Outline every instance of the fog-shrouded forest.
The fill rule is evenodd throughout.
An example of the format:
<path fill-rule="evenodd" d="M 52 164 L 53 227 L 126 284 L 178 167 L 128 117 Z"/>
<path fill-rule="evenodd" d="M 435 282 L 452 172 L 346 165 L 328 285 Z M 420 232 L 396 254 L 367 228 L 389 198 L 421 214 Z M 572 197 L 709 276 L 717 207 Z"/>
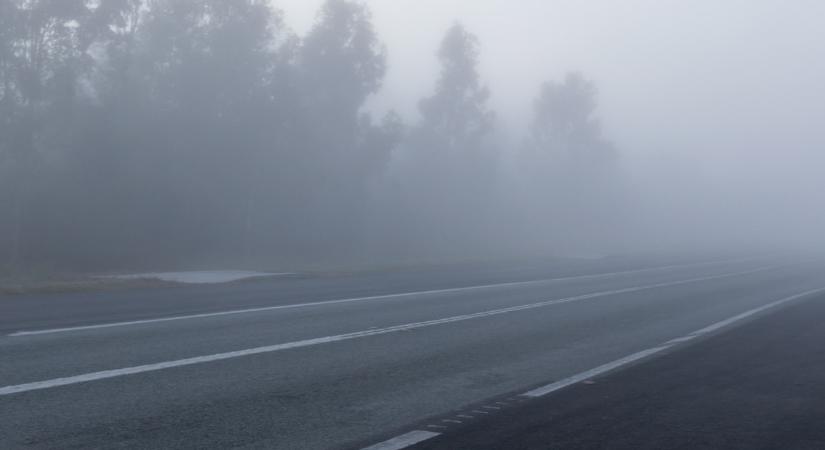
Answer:
<path fill-rule="evenodd" d="M 719 191 L 697 182 L 688 166 L 671 172 L 630 170 L 625 147 L 611 138 L 601 125 L 599 85 L 575 68 L 548 74 L 544 83 L 536 85 L 525 132 L 509 133 L 490 99 L 492 90 L 480 65 L 486 44 L 458 19 L 443 32 L 432 71 L 435 82 L 419 102 L 416 118 L 368 108 L 369 101 L 380 93 L 392 61 L 367 4 L 353 0 L 326 0 L 307 33 L 295 32 L 277 2 L 261 0 L 0 0 L 0 268 L 20 271 L 35 267 L 87 271 L 226 265 L 268 267 L 334 262 L 378 263 L 548 255 L 596 254 L 706 245 L 710 247 L 779 243 L 765 236 L 779 234 L 802 238 L 775 220 L 753 229 L 758 217 L 793 216 L 794 208 L 767 213 L 745 188 Z M 820 213 L 804 227 L 814 237 Z"/>

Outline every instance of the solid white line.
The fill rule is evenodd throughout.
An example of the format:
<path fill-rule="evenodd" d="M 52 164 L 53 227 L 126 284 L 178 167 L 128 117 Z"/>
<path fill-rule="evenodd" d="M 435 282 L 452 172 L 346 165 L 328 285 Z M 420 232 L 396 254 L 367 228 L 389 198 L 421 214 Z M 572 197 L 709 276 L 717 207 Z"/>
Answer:
<path fill-rule="evenodd" d="M 622 367 L 672 348 L 677 345 L 690 341 L 732 325 L 766 311 L 810 295 L 825 292 L 825 288 L 819 288 L 776 301 L 723 320 L 679 338 L 673 339 L 660 346 L 638 352 L 617 360 L 533 390 L 527 392 L 521 395 L 528 397 L 540 397 L 592 378 L 603 375 Z"/>
<path fill-rule="evenodd" d="M 620 359 L 575 375 L 542 387 L 527 392 L 521 395 L 529 397 L 540 397 L 586 380 L 605 373 L 660 352 L 671 346 L 661 346 L 639 352 Z"/>
<path fill-rule="evenodd" d="M 439 325 L 464 321 L 561 304 L 640 291 L 745 275 L 772 269 L 776 266 L 752 270 L 664 283 L 660 283 L 587 294 L 571 297 L 468 314 L 420 322 L 410 323 L 382 328 L 365 330 L 344 334 L 310 339 L 216 354 L 110 370 L 101 371 L 66 377 L 11 386 L 0 387 L 0 396 L 8 395 L 118 377 L 225 360 L 254 355 L 312 346 L 417 329 Z"/>
<path fill-rule="evenodd" d="M 399 299 L 416 296 L 461 292 L 506 287 L 534 285 L 586 279 L 605 278 L 613 276 L 642 273 L 646 272 L 729 263 L 750 261 L 754 258 L 739 259 L 664 266 L 599 274 L 581 275 L 549 279 L 482 285 L 466 287 L 431 290 L 332 300 L 265 307 L 252 308 L 211 313 L 206 313 L 117 322 L 61 328 L 16 332 L 6 335 L 10 337 L 18 337 L 73 332 L 118 327 L 216 317 L 270 311 L 301 308 L 358 302 Z"/>
<path fill-rule="evenodd" d="M 386 441 L 365 448 L 362 450 L 400 450 L 414 445 L 424 441 L 441 435 L 441 433 L 417 430 L 396 437 Z"/>

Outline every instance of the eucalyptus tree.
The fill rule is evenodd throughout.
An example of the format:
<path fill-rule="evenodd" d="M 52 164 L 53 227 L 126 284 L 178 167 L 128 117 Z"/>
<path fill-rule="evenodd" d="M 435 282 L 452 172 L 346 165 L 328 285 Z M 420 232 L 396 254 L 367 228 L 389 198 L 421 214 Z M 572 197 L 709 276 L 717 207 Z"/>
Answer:
<path fill-rule="evenodd" d="M 13 63 L 13 41 L 17 22 L 16 17 L 17 10 L 12 0 L 0 0 L 0 168 L 4 162 L 4 158 L 9 158 L 8 139 L 14 104 L 16 100 L 13 88 L 15 72 L 15 67 Z"/>
<path fill-rule="evenodd" d="M 46 160 L 65 157 L 72 131 L 73 109 L 76 104 L 81 73 L 88 65 L 88 50 L 91 40 L 85 34 L 84 25 L 91 13 L 91 6 L 85 0 L 13 0 L 2 2 L 3 30 L 0 35 L 0 75 L 2 79 L 2 113 L 6 133 L 5 144 L 8 164 L 13 166 L 9 180 L 8 234 L 9 238 L 8 263 L 16 267 L 21 259 L 31 254 L 35 235 L 49 225 L 49 216 L 35 217 L 40 212 L 50 213 L 49 191 L 43 180 Z M 38 200 L 45 199 L 45 203 L 37 208 Z"/>
<path fill-rule="evenodd" d="M 433 94 L 420 102 L 421 122 L 412 129 L 405 145 L 404 166 L 401 170 L 405 181 L 410 222 L 416 223 L 414 232 L 421 233 L 419 239 L 439 249 L 459 249 L 478 248 L 489 222 L 490 200 L 496 185 L 496 156 L 491 138 L 496 117 L 487 105 L 491 93 L 482 82 L 479 72 L 480 45 L 478 38 L 459 24 L 455 24 L 446 32 L 437 54 L 441 67 Z"/>
<path fill-rule="evenodd" d="M 16 207 L 9 193 L 13 191 L 13 185 L 10 181 L 13 171 L 11 155 L 11 141 L 10 137 L 14 115 L 14 108 L 16 101 L 13 85 L 14 81 L 13 50 L 12 43 L 16 21 L 16 10 L 12 0 L 0 0 L 0 209 L 10 212 Z M 7 259 L 0 260 L 0 268 L 14 261 L 17 256 L 12 254 L 18 250 L 12 248 L 17 245 L 13 233 L 19 233 L 18 217 L 13 217 L 7 213 L 0 220 L 0 251 L 11 256 Z"/>
<path fill-rule="evenodd" d="M 484 138 L 491 132 L 494 121 L 494 114 L 486 107 L 490 96 L 490 90 L 481 83 L 479 69 L 480 45 L 477 37 L 469 32 L 461 24 L 455 24 L 449 29 L 442 42 L 438 54 L 441 70 L 433 95 L 423 100 L 420 105 L 422 122 L 416 131 L 425 139 L 433 140 L 434 150 L 440 152 L 480 152 Z"/>
<path fill-rule="evenodd" d="M 578 73 L 572 73 L 567 75 L 563 82 L 546 82 L 542 87 L 534 107 L 534 117 L 531 129 L 531 145 L 540 151 L 554 155 L 572 164 L 604 164 L 612 159 L 614 150 L 611 144 L 603 138 L 600 123 L 595 114 L 597 106 L 597 90 L 594 84 Z"/>
<path fill-rule="evenodd" d="M 616 235 L 621 206 L 621 182 L 618 169 L 618 154 L 613 144 L 604 137 L 597 115 L 597 90 L 595 84 L 578 73 L 570 73 L 560 82 L 545 82 L 534 105 L 534 116 L 525 152 L 524 167 L 527 190 L 526 195 L 531 199 L 528 207 L 534 220 L 535 233 L 543 236 L 534 239 L 550 241 L 557 246 L 600 246 L 608 235 Z"/>
<path fill-rule="evenodd" d="M 304 244 L 313 245 L 323 250 L 348 251 L 361 240 L 369 180 L 383 169 L 395 140 L 377 137 L 393 135 L 398 124 L 393 115 L 377 126 L 363 111 L 366 101 L 381 88 L 387 67 L 386 51 L 373 26 L 370 10 L 361 1 L 343 0 L 327 0 L 322 6 L 314 25 L 302 42 L 296 56 L 297 90 L 300 96 L 296 111 L 298 118 L 293 137 L 295 153 L 291 162 L 293 189 L 303 195 L 301 208 L 290 228 L 304 230 Z"/>
<path fill-rule="evenodd" d="M 131 156 L 131 170 L 135 173 L 138 207 L 146 211 L 146 217 L 164 216 L 165 220 L 151 220 L 136 227 L 145 239 L 161 239 L 166 252 L 192 257 L 214 257 L 218 254 L 239 254 L 246 239 L 247 207 L 252 190 L 262 190 L 256 170 L 265 154 L 274 152 L 271 78 L 278 58 L 278 42 L 286 33 L 280 13 L 264 0 L 150 0 L 142 10 L 135 36 L 127 35 L 124 44 L 113 45 L 115 53 L 131 47 L 132 51 L 123 51 L 121 71 L 135 74 L 126 78 L 139 93 L 124 104 L 136 104 L 143 112 L 135 126 L 141 143 Z M 112 101 L 117 103 L 120 90 L 113 89 Z"/>

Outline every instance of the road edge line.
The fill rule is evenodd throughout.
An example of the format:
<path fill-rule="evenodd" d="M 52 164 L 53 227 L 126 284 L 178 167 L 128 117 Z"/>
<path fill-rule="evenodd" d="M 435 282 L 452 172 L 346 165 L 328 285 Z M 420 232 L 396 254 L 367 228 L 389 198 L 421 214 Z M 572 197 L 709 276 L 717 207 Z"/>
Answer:
<path fill-rule="evenodd" d="M 441 435 L 441 433 L 419 430 L 415 430 L 362 449 L 363 450 L 401 450 Z"/>
<path fill-rule="evenodd" d="M 796 294 L 741 313 L 690 333 L 682 337 L 672 339 L 658 346 L 637 352 L 622 358 L 543 386 L 528 391 L 519 395 L 526 397 L 535 398 L 544 396 L 589 379 L 607 374 L 630 364 L 657 354 L 677 346 L 730 327 L 742 321 L 764 312 L 806 297 L 825 292 L 825 287 Z"/>

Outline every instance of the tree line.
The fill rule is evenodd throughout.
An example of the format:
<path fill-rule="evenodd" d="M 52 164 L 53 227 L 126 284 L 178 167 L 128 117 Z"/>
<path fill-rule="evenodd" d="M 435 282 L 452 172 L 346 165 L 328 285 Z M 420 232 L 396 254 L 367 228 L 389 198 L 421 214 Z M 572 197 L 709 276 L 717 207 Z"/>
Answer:
<path fill-rule="evenodd" d="M 597 243 L 613 223 L 620 181 L 614 147 L 603 137 L 595 117 L 596 91 L 594 85 L 578 73 L 542 86 L 535 102 L 532 127 L 522 143 L 504 145 L 497 137 L 496 117 L 489 104 L 490 93 L 479 72 L 480 42 L 459 23 L 447 30 L 437 54 L 441 68 L 433 91 L 420 102 L 420 119 L 408 124 L 395 112 L 377 118 L 364 108 L 368 99 L 379 92 L 388 68 L 387 52 L 373 26 L 369 8 L 357 0 L 327 0 L 308 34 L 300 37 L 291 31 L 282 12 L 263 0 L 0 0 L 0 265 L 13 269 L 42 265 L 83 270 L 227 263 L 254 265 L 356 260 L 475 257 L 498 251 L 547 250 Z"/>

